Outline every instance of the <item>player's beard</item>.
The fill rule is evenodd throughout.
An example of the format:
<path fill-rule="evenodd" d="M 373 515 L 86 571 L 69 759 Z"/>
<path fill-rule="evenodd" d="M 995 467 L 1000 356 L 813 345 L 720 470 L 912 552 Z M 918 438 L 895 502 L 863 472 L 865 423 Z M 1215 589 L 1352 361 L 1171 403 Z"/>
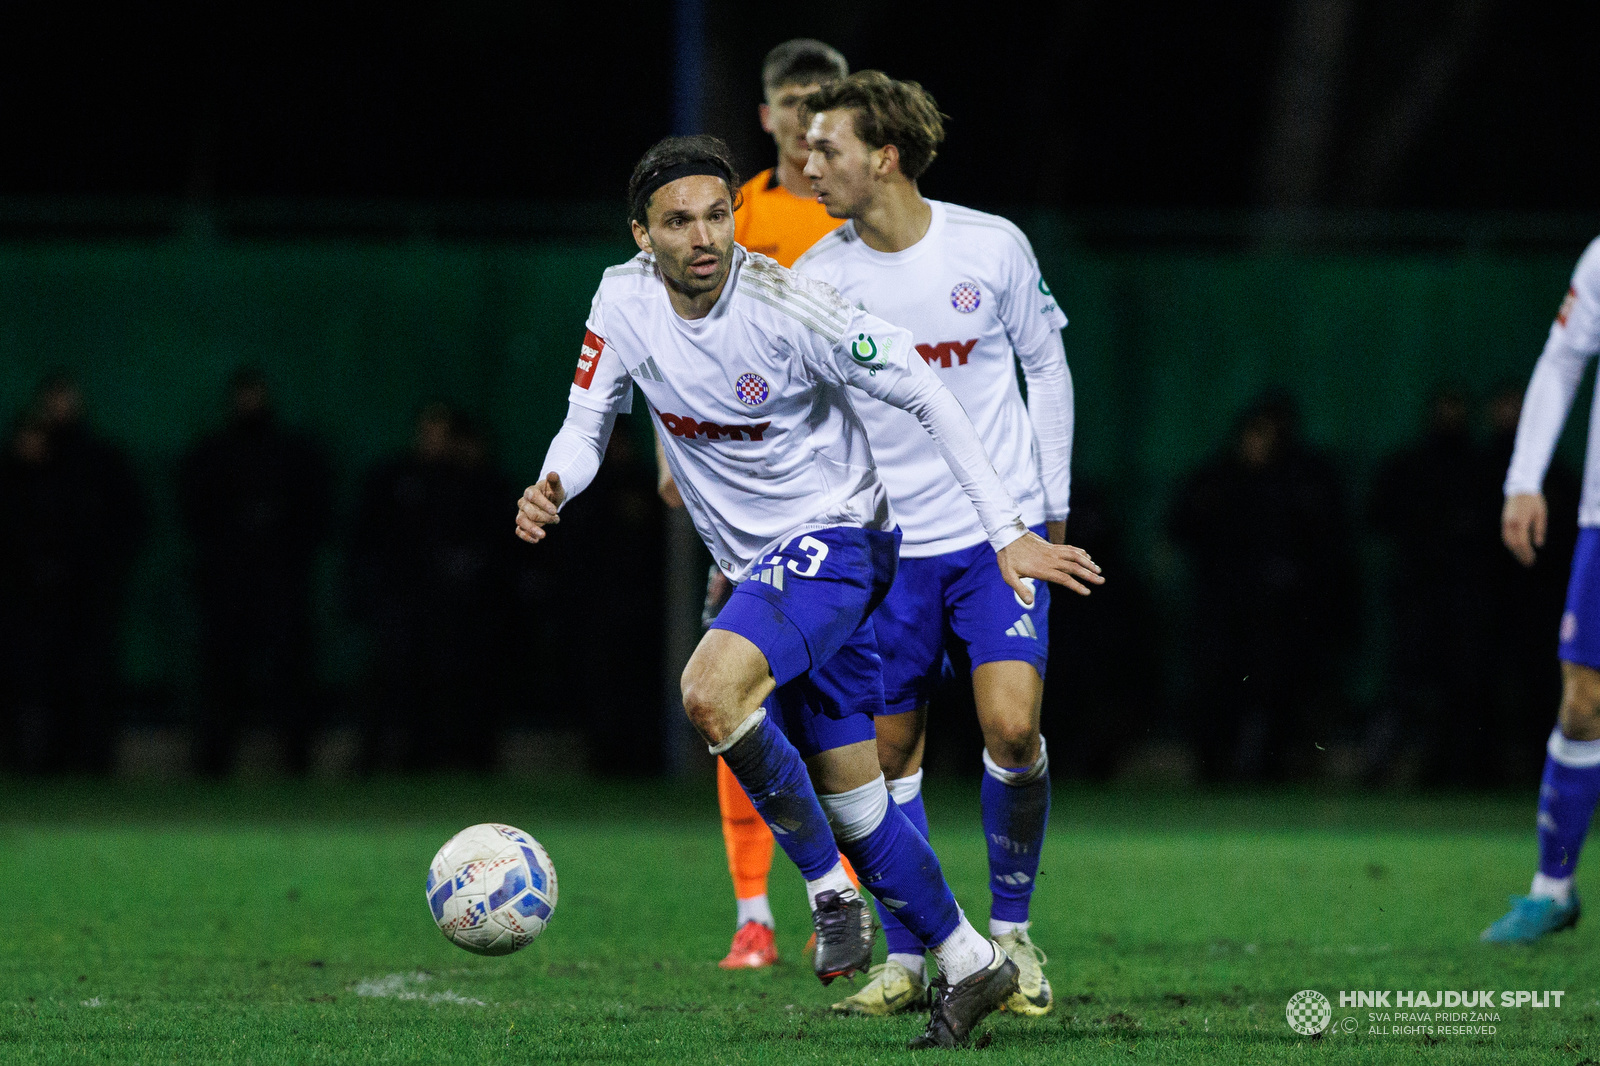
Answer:
<path fill-rule="evenodd" d="M 732 242 L 725 248 L 701 248 L 693 250 L 682 261 L 674 263 L 672 272 L 663 271 L 666 282 L 682 294 L 693 297 L 715 290 L 722 285 L 728 274 L 732 257 Z M 700 277 L 690 272 L 690 265 L 708 253 L 717 256 L 717 268 L 711 275 Z"/>

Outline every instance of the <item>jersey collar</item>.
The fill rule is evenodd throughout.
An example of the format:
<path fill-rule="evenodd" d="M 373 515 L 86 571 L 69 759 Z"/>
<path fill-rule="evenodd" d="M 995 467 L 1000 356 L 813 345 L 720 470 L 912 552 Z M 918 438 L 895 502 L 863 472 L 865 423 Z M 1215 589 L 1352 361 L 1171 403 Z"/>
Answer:
<path fill-rule="evenodd" d="M 717 302 L 705 317 L 695 320 L 683 319 L 672 306 L 665 280 L 658 277 L 659 287 L 658 298 L 670 319 L 676 327 L 692 335 L 703 333 L 712 323 L 725 319 L 732 302 L 734 290 L 739 282 L 748 254 L 742 246 L 735 243 L 732 263 L 727 280 Z"/>
<path fill-rule="evenodd" d="M 928 229 L 921 239 L 911 246 L 901 251 L 889 253 L 877 251 L 866 244 L 855 229 L 854 219 L 845 223 L 850 229 L 850 235 L 858 247 L 862 255 L 872 262 L 887 266 L 893 266 L 913 262 L 921 257 L 937 244 L 946 222 L 945 204 L 924 198 L 923 202 L 929 205 L 932 215 Z"/>

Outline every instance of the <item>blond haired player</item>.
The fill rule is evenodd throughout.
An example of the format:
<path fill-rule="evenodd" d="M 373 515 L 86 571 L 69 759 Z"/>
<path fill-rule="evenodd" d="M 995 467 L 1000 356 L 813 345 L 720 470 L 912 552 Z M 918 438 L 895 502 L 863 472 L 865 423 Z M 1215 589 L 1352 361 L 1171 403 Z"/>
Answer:
<path fill-rule="evenodd" d="M 911 330 L 923 360 L 962 403 L 1027 523 L 1042 538 L 1062 543 L 1070 490 L 1073 396 L 1060 330 L 1067 325 L 1023 233 L 1004 218 L 922 197 L 918 184 L 944 138 L 943 119 L 933 98 L 918 84 L 863 70 L 807 98 L 809 156 L 806 172 L 821 203 L 846 223 L 799 259 L 796 270 L 828 283 L 854 305 Z M 904 536 L 896 582 L 876 614 L 885 687 L 885 711 L 878 720 L 879 755 L 892 795 L 918 831 L 928 832 L 921 796 L 923 739 L 928 703 L 948 660 L 968 668 L 984 743 L 981 809 L 990 867 L 990 932 L 1019 966 L 1019 986 L 1007 1009 L 1036 1016 L 1052 1009 L 1052 990 L 1042 971 L 1046 956 L 1030 941 L 1030 907 L 1048 822 L 1051 784 L 1039 717 L 1049 646 L 1049 589 L 1025 600 L 993 574 L 995 554 L 981 525 L 957 508 L 963 492 L 933 452 L 926 432 L 888 406 L 863 396 L 856 405 Z M 890 954 L 868 985 L 833 1008 L 849 1013 L 886 1014 L 919 1006 L 927 987 L 923 948 L 889 909 L 880 909 Z M 1025 403 L 1016 380 L 1019 364 L 1028 384 Z"/>
<path fill-rule="evenodd" d="M 758 108 L 762 129 L 772 136 L 779 155 L 775 166 L 760 172 L 740 187 L 740 204 L 734 214 L 736 243 L 788 267 L 818 240 L 841 224 L 817 201 L 803 172 L 809 151 L 799 105 L 810 93 L 849 74 L 848 62 L 835 48 L 814 39 L 791 39 L 771 49 L 762 64 L 763 101 Z M 717 762 L 718 797 L 728 861 L 736 898 L 736 929 L 729 953 L 719 964 L 724 969 L 761 968 L 778 961 L 774 919 L 768 899 L 768 880 L 774 849 L 774 837 L 720 756 Z M 707 595 L 707 625 L 732 588 L 726 578 L 713 568 Z M 683 504 L 665 461 L 658 432 L 657 454 L 661 496 L 673 507 Z"/>

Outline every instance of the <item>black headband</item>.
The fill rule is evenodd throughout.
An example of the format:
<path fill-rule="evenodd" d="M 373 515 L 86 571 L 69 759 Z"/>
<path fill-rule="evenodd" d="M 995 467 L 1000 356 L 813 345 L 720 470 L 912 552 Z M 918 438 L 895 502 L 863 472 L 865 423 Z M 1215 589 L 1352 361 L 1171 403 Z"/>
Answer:
<path fill-rule="evenodd" d="M 654 173 L 640 186 L 633 205 L 633 218 L 645 221 L 645 208 L 655 191 L 672 182 L 688 176 L 703 175 L 718 177 L 728 185 L 731 193 L 732 182 L 729 170 L 718 162 L 707 159 L 696 159 L 672 165 Z"/>

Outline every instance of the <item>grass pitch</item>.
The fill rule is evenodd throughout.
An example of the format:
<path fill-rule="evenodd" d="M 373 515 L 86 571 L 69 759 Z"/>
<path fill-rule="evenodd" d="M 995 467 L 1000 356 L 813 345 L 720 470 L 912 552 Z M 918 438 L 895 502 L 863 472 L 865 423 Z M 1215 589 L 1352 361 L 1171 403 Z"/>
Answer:
<path fill-rule="evenodd" d="M 835 1019 L 826 1008 L 844 985 L 821 988 L 799 951 L 808 929 L 799 878 L 780 854 L 772 881 L 784 964 L 764 972 L 726 974 L 715 967 L 730 937 L 732 909 L 711 780 L 691 787 L 567 781 L 536 787 L 502 778 L 346 785 L 156 786 L 0 782 L 0 865 L 7 890 L 0 958 L 0 1061 L 66 1063 L 821 1063 L 1351 1063 L 1384 1062 L 1579 1064 L 1600 1062 L 1600 968 L 1595 930 L 1584 925 L 1534 949 L 1482 947 L 1476 935 L 1527 882 L 1534 856 L 1532 797 L 1412 799 L 1303 793 L 1166 795 L 1059 790 L 1034 909 L 1036 941 L 1049 952 L 1058 1009 L 1046 1019 L 994 1018 L 982 1051 L 908 1053 L 901 1049 L 923 1019 Z M 485 819 L 514 823 L 545 842 L 560 873 L 560 906 L 546 935 L 514 957 L 481 959 L 451 946 L 434 930 L 421 891 L 428 859 L 454 830 Z M 1565 990 L 1560 1009 L 1498 1008 L 1494 1035 L 1397 1034 L 1365 1010 L 1339 1009 L 1339 990 Z M 980 922 L 988 900 L 975 782 L 929 791 L 934 837 L 957 895 Z M 1284 1005 L 1300 989 L 1316 989 L 1333 999 L 1333 1031 L 1313 1040 L 1288 1029 Z"/>

